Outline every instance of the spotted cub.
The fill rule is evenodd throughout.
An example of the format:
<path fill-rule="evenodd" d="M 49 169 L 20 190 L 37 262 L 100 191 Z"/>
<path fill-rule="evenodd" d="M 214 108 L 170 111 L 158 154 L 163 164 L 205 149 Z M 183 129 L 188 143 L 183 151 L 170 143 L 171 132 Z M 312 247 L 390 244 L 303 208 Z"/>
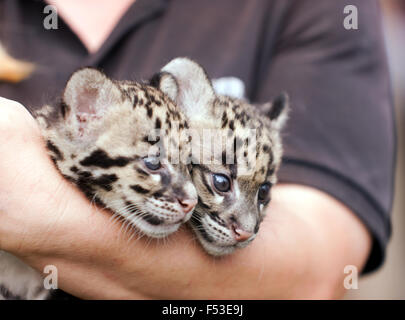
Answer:
<path fill-rule="evenodd" d="M 188 126 L 185 118 L 170 98 L 152 86 L 126 81 L 113 81 L 97 69 L 85 68 L 74 73 L 67 84 L 60 103 L 56 106 L 45 106 L 34 114 L 38 122 L 50 156 L 62 175 L 80 189 L 90 200 L 104 208 L 110 209 L 115 215 L 134 227 L 139 232 L 153 238 L 165 237 L 178 229 L 180 225 L 190 219 L 193 210 L 197 202 L 197 194 L 184 158 L 188 158 L 191 152 L 191 145 L 181 134 Z M 15 257 L 0 250 L 0 299 L 46 299 L 50 292 L 44 288 L 41 275 Z M 167 139 L 158 139 L 155 131 L 163 131 Z"/>
<path fill-rule="evenodd" d="M 88 198 L 103 207 L 111 209 L 114 213 L 129 221 L 135 228 L 148 236 L 156 238 L 164 237 L 177 230 L 182 223 L 188 220 L 197 201 L 197 195 L 184 160 L 188 157 L 191 151 L 191 146 L 181 133 L 187 126 L 185 118 L 172 101 L 160 91 L 151 86 L 129 81 L 120 82 L 112 80 L 96 69 L 86 68 L 75 72 L 68 82 L 59 108 L 51 108 L 47 105 L 35 114 L 46 142 L 51 157 L 62 174 L 81 189 Z M 170 139 L 158 139 L 155 135 L 155 131 L 163 131 Z M 178 161 L 173 161 L 173 155 L 178 155 Z M 180 126 L 172 126 L 172 122 L 178 122 Z"/>
<path fill-rule="evenodd" d="M 282 94 L 271 103 L 256 107 L 244 101 L 216 94 L 209 79 L 201 66 L 187 58 L 177 58 L 166 65 L 154 79 L 152 83 L 166 93 L 184 112 L 192 129 L 192 177 L 198 193 L 199 200 L 190 223 L 204 249 L 211 255 L 219 256 L 232 253 L 235 249 L 244 247 L 255 238 L 266 212 L 266 207 L 270 200 L 270 190 L 277 180 L 276 174 L 281 162 L 282 150 L 280 131 L 287 119 L 288 103 L 288 95 Z"/>

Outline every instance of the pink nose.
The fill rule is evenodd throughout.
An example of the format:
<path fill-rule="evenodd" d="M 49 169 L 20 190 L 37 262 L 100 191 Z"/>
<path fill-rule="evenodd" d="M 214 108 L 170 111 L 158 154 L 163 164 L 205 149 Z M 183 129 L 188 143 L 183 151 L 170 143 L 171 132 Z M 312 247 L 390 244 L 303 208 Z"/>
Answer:
<path fill-rule="evenodd" d="M 197 203 L 197 200 L 193 199 L 177 199 L 184 213 L 186 214 L 193 210 Z"/>
<path fill-rule="evenodd" d="M 254 233 L 248 232 L 238 227 L 237 225 L 233 224 L 231 230 L 232 228 L 234 238 L 239 242 L 245 241 L 249 239 L 253 234 Z"/>

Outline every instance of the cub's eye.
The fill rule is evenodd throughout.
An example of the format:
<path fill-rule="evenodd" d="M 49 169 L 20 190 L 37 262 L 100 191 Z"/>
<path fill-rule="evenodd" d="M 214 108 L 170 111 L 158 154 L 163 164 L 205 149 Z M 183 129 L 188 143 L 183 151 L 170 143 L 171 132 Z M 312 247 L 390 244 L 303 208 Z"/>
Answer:
<path fill-rule="evenodd" d="M 231 184 L 231 183 L 228 177 L 222 174 L 213 174 L 213 182 L 216 189 L 221 192 L 227 192 L 230 190 Z"/>
<path fill-rule="evenodd" d="M 270 188 L 272 186 L 268 183 L 264 183 L 259 187 L 258 194 L 258 200 L 263 203 L 267 203 L 270 199 Z"/>
<path fill-rule="evenodd" d="M 145 166 L 149 169 L 153 171 L 159 170 L 161 167 L 161 163 L 159 159 L 160 158 L 154 157 L 147 157 L 143 159 Z"/>

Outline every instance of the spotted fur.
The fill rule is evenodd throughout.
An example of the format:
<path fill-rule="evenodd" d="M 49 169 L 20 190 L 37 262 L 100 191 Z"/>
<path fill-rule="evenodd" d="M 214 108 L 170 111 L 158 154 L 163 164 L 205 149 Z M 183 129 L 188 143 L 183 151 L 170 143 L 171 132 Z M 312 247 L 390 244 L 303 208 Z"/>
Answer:
<path fill-rule="evenodd" d="M 181 140 L 181 129 L 187 126 L 186 120 L 172 101 L 165 94 L 153 87 L 135 82 L 124 82 L 112 81 L 98 70 L 86 68 L 74 73 L 67 85 L 59 108 L 44 107 L 35 115 L 41 128 L 50 156 L 64 177 L 80 188 L 83 193 L 92 201 L 111 210 L 127 220 L 143 233 L 151 237 L 164 237 L 177 230 L 180 225 L 191 217 L 191 211 L 185 213 L 181 201 L 196 201 L 196 192 L 185 164 L 181 159 L 190 156 L 190 143 Z M 161 162 L 161 168 L 152 171 L 145 164 L 145 158 L 151 158 Z M 178 163 L 172 160 L 175 150 L 179 151 Z"/>
<path fill-rule="evenodd" d="M 191 128 L 196 130 L 199 139 L 193 139 L 193 156 L 200 156 L 197 162 L 193 157 L 192 178 L 198 193 L 199 201 L 191 220 L 191 225 L 203 247 L 210 254 L 218 256 L 231 253 L 237 248 L 244 247 L 255 238 L 266 212 L 266 207 L 270 200 L 270 189 L 277 181 L 276 174 L 281 162 L 282 150 L 280 131 L 287 119 L 288 98 L 284 93 L 271 103 L 256 107 L 243 100 L 217 95 L 214 90 L 210 81 L 202 67 L 187 58 L 177 58 L 166 65 L 154 80 L 154 84 L 171 97 L 186 115 Z M 217 151 L 210 149 L 208 158 L 201 155 L 207 147 L 201 139 L 206 129 L 211 129 Z M 229 192 L 221 192 L 216 186 L 214 181 L 219 176 L 225 176 L 230 182 Z M 263 201 L 259 199 L 259 188 L 263 196 L 263 190 L 268 190 Z"/>
<path fill-rule="evenodd" d="M 84 68 L 74 73 L 68 82 L 60 102 L 57 106 L 45 106 L 34 114 L 43 135 L 50 157 L 63 176 L 81 190 L 89 200 L 102 207 L 110 209 L 115 215 L 141 233 L 154 238 L 165 237 L 178 229 L 180 225 L 190 219 L 193 209 L 197 202 L 197 194 L 184 159 L 190 156 L 191 149 L 189 141 L 181 134 L 188 126 L 184 116 L 169 97 L 152 86 L 138 83 L 113 81 L 101 72 L 90 68 Z M 41 276 L 13 256 L 0 252 L 0 298 L 13 299 L 42 299 L 48 297 L 48 292 L 43 288 Z"/>

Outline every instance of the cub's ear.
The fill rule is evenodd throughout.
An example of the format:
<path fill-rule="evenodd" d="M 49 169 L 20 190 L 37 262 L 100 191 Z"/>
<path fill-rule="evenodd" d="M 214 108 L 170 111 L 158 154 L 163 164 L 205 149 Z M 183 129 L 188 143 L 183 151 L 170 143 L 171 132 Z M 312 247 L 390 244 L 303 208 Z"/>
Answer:
<path fill-rule="evenodd" d="M 64 110 L 64 116 L 87 116 L 91 117 L 93 116 L 100 117 L 105 113 L 107 109 L 121 102 L 122 98 L 119 88 L 105 74 L 98 70 L 93 68 L 84 68 L 74 72 L 68 81 L 63 94 Z"/>
<path fill-rule="evenodd" d="M 258 106 L 260 112 L 269 118 L 276 129 L 282 129 L 284 126 L 288 118 L 289 109 L 290 109 L 289 103 L 289 99 L 288 95 L 284 92 L 283 92 L 272 101 Z"/>
<path fill-rule="evenodd" d="M 167 72 L 162 72 L 155 74 L 149 81 L 150 85 L 161 90 L 163 92 L 172 100 L 173 100 L 175 103 L 178 96 L 178 93 L 179 89 L 178 84 L 174 76 Z"/>
<path fill-rule="evenodd" d="M 154 77 L 153 84 L 169 96 L 185 114 L 189 121 L 198 121 L 202 119 L 206 120 L 212 117 L 211 108 L 212 103 L 216 96 L 211 82 L 207 76 L 205 70 L 197 63 L 187 58 L 176 58 L 163 67 L 159 75 Z"/>

